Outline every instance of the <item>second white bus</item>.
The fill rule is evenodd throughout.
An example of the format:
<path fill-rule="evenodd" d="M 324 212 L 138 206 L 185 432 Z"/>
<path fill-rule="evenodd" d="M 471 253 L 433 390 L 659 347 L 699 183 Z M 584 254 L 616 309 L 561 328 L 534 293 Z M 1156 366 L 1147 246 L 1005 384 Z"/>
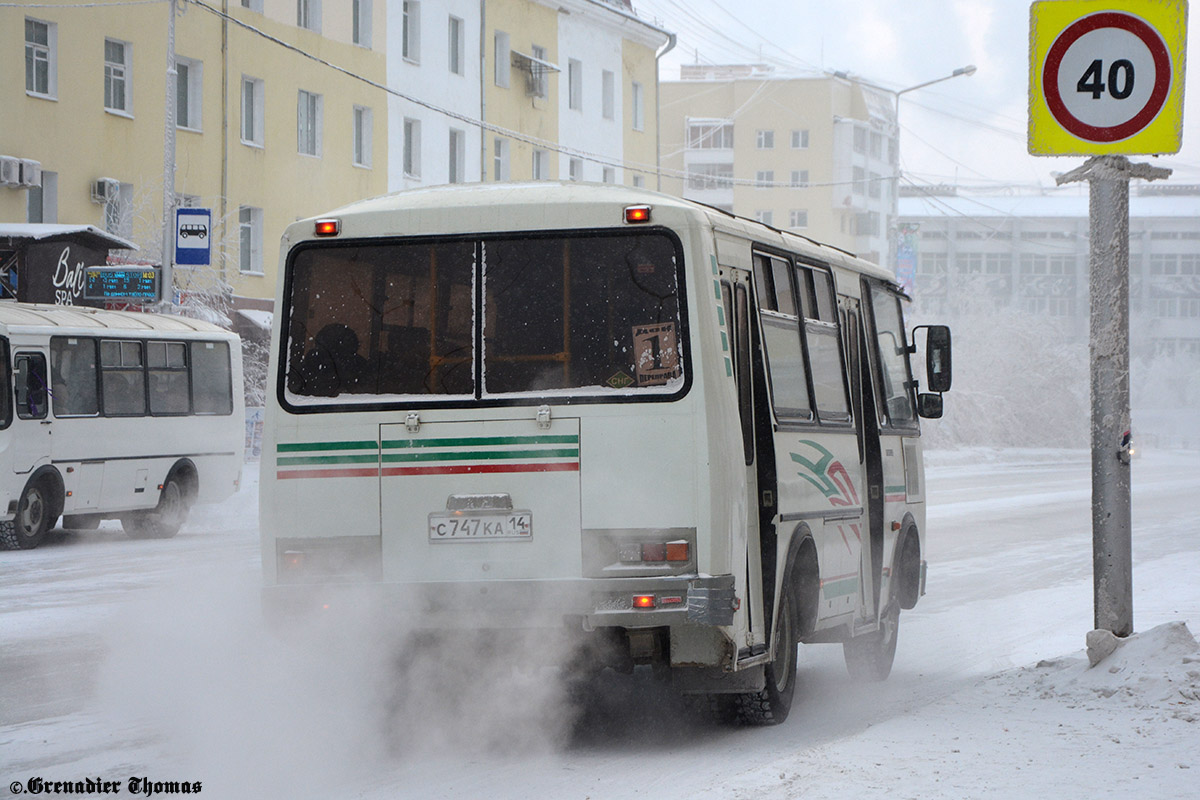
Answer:
<path fill-rule="evenodd" d="M 918 415 L 939 416 L 950 376 L 948 329 L 928 330 L 929 392 L 916 393 L 900 292 L 892 273 L 836 249 L 677 198 L 614 186 L 539 183 L 418 190 L 367 201 L 291 225 L 284 238 L 262 464 L 260 511 L 267 599 L 276 606 L 335 607 L 347 587 L 372 598 L 408 628 L 528 629 L 569 635 L 579 648 L 578 669 L 657 665 L 686 693 L 710 695 L 716 708 L 749 722 L 774 723 L 786 718 L 795 688 L 797 643 L 841 642 L 851 673 L 866 681 L 887 677 L 895 651 L 900 610 L 914 607 L 925 586 L 925 489 Z"/>
<path fill-rule="evenodd" d="M 119 519 L 129 537 L 173 537 L 184 523 L 191 504 L 224 500 L 237 490 L 241 477 L 245 429 L 240 340 L 237 336 L 214 325 L 182 317 L 3 301 L 0 305 L 0 549 L 28 549 L 38 546 L 61 517 L 64 528 L 91 529 L 107 518 Z"/>

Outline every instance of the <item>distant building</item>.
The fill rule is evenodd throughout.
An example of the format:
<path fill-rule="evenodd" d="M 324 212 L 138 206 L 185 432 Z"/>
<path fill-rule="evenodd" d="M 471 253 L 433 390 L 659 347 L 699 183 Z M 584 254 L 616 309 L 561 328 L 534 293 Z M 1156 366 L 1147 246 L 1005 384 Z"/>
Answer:
<path fill-rule="evenodd" d="M 894 97 L 861 83 L 834 77 L 784 78 L 765 65 L 732 65 L 728 66 L 683 66 L 679 82 L 662 82 L 661 130 L 665 191 L 829 243 L 878 263 L 888 262 L 888 233 L 893 228 L 898 162 Z"/>
<path fill-rule="evenodd" d="M 1089 209 L 1087 192 L 1077 189 L 1045 195 L 970 194 L 942 187 L 931 192 L 907 188 L 899 201 L 901 230 L 907 230 L 916 265 L 911 289 L 918 311 L 934 316 L 949 314 L 980 302 L 1061 319 L 1073 336 L 1088 338 Z M 1135 183 L 1130 196 L 1130 290 L 1131 346 L 1135 355 L 1200 355 L 1200 186 L 1179 186 Z"/>

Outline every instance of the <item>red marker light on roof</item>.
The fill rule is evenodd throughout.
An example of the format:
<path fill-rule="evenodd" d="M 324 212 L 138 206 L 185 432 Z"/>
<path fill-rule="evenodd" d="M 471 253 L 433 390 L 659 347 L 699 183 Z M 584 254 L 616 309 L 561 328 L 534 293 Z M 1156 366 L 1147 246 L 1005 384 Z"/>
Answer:
<path fill-rule="evenodd" d="M 318 219 L 315 224 L 315 230 L 314 232 L 316 236 L 337 236 L 340 232 L 340 220 L 336 219 Z"/>
<path fill-rule="evenodd" d="M 624 208 L 625 223 L 648 223 L 651 218 L 651 208 L 648 204 L 644 206 L 632 206 Z"/>

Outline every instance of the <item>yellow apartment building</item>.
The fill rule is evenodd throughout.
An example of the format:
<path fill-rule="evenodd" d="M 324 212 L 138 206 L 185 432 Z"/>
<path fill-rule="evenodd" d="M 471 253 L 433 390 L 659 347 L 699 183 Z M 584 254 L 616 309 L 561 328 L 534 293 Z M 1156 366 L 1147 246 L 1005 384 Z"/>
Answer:
<path fill-rule="evenodd" d="M 175 273 L 175 293 L 217 290 L 232 298 L 235 309 L 270 309 L 274 293 L 280 236 L 290 221 L 387 190 L 386 92 L 304 56 L 308 54 L 378 83 L 385 81 L 385 0 L 244 0 L 230 2 L 178 0 L 175 34 L 176 74 L 169 78 L 177 101 L 174 188 L 177 204 L 212 209 L 212 267 L 180 267 Z M 168 12 L 172 4 L 101 5 L 84 2 L 0 8 L 0 45 L 5 59 L 4 74 L 20 78 L 0 84 L 5 121 L 0 127 L 0 155 L 20 161 L 38 180 L 32 185 L 0 186 L 0 222 L 51 222 L 89 224 L 137 243 L 132 259 L 158 264 L 162 245 Z"/>

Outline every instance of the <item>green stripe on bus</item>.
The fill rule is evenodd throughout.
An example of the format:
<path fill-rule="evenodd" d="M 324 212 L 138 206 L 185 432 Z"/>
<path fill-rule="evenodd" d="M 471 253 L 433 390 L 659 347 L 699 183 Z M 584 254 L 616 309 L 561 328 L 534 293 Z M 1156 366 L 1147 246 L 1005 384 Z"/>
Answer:
<path fill-rule="evenodd" d="M 277 457 L 277 466 L 323 465 L 342 464 L 373 464 L 378 463 L 378 455 L 374 453 L 367 455 L 342 455 L 320 456 L 301 456 Z"/>
<path fill-rule="evenodd" d="M 720 335 L 722 344 L 722 348 L 724 352 L 729 353 L 729 348 L 728 339 L 726 333 L 721 330 Z"/>
<path fill-rule="evenodd" d="M 884 486 L 884 492 L 888 494 L 899 493 L 906 493 L 906 485 L 899 485 L 897 486 Z"/>
<path fill-rule="evenodd" d="M 343 442 L 288 443 L 281 443 L 277 445 L 277 452 L 303 452 L 316 451 L 377 449 L 378 445 L 377 441 L 347 441 Z"/>
<path fill-rule="evenodd" d="M 725 366 L 727 374 L 727 377 L 733 377 L 733 372 L 731 362 L 729 357 L 725 357 Z"/>
<path fill-rule="evenodd" d="M 717 305 L 717 312 L 719 324 L 724 327 L 726 323 L 723 308 L 723 306 Z"/>
<path fill-rule="evenodd" d="M 383 449 L 398 448 L 469 447 L 491 445 L 518 445 L 579 444 L 579 435 L 547 435 L 543 436 L 474 437 L 468 438 L 446 438 L 385 440 L 383 444 Z"/>
<path fill-rule="evenodd" d="M 858 590 L 858 577 L 843 579 L 829 582 L 822 586 L 822 591 L 827 598 L 842 597 L 852 594 Z"/>
<path fill-rule="evenodd" d="M 430 461 L 474 460 L 490 460 L 544 458 L 579 458 L 579 450 L 570 448 L 558 449 L 515 450 L 503 451 L 474 451 L 411 453 L 384 453 L 381 459 L 386 463 L 396 463 Z"/>

